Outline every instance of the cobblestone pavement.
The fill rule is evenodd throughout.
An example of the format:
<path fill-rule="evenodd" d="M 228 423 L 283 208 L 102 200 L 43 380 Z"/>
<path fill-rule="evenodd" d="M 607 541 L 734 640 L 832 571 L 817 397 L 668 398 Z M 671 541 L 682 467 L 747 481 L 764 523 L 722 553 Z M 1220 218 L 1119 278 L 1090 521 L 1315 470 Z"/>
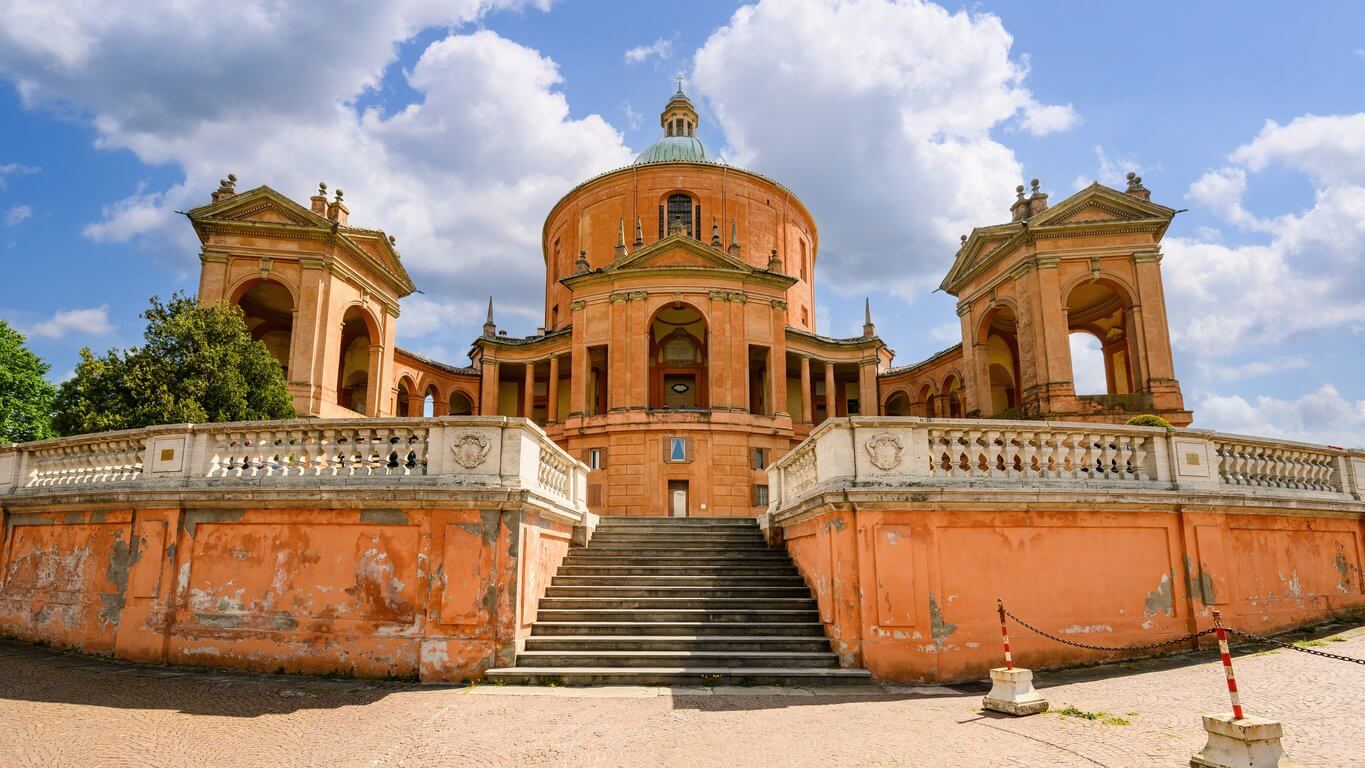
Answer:
<path fill-rule="evenodd" d="M 984 686 L 862 688 L 818 693 L 797 689 L 531 689 L 491 686 L 456 688 L 410 684 L 220 673 L 140 666 L 0 642 L 0 764 L 3 768 L 113 766 L 326 766 L 734 766 L 1179 766 L 1204 744 L 1199 714 L 1228 708 L 1217 658 L 1206 653 L 1039 674 L 1039 685 L 1055 712 L 1021 719 L 984 716 L 978 708 Z M 1365 667 L 1284 650 L 1255 654 L 1243 649 L 1235 658 L 1246 710 L 1283 721 L 1287 753 L 1302 766 L 1365 766 Z M 1324 638 L 1322 650 L 1365 657 L 1365 627 Z M 1068 706 L 1087 713 L 1104 712 L 1130 725 L 1055 713 Z"/>

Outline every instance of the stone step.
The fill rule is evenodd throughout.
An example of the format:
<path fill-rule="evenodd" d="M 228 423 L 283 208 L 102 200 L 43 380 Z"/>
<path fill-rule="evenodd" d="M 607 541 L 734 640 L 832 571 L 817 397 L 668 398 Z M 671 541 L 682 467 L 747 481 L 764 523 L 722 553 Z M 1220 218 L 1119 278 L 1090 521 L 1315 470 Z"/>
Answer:
<path fill-rule="evenodd" d="M 663 635 L 734 636 L 740 628 L 746 636 L 825 637 L 823 625 L 817 621 L 754 621 L 739 625 L 733 622 L 687 621 L 640 621 L 620 620 L 552 621 L 538 618 L 532 627 L 531 636 L 659 636 Z"/>
<path fill-rule="evenodd" d="M 563 565 L 557 573 L 566 577 L 579 576 L 683 576 L 688 575 L 713 576 L 786 576 L 799 575 L 798 571 L 791 564 L 770 566 L 726 565 L 694 566 L 689 565 L 592 565 Z"/>
<path fill-rule="evenodd" d="M 546 589 L 546 597 L 607 597 L 628 598 L 666 597 L 763 598 L 810 597 L 810 591 L 804 584 L 797 586 L 738 586 L 726 587 L 704 586 L 642 586 L 636 585 L 612 586 L 558 586 L 553 584 Z"/>
<path fill-rule="evenodd" d="M 735 598 L 703 596 L 699 597 L 543 597 L 539 604 L 539 610 L 647 609 L 652 610 L 681 608 L 686 609 L 728 610 L 733 609 L 753 610 L 792 609 L 817 610 L 814 599 L 807 597 L 761 598 L 745 597 Z"/>
<path fill-rule="evenodd" d="M 685 525 L 664 526 L 660 525 L 638 524 L 599 525 L 595 530 L 595 534 L 623 533 L 685 535 L 718 534 L 735 534 L 759 536 L 763 534 L 756 524 L 731 523 L 731 524 Z"/>
<path fill-rule="evenodd" d="M 858 684 L 870 681 L 870 673 L 860 669 L 827 669 L 764 667 L 734 668 L 695 666 L 641 668 L 607 667 L 554 668 L 550 667 L 514 667 L 489 670 L 486 675 L 490 680 L 521 684 L 691 686 L 745 685 L 760 685 L 805 686 Z"/>
<path fill-rule="evenodd" d="M 614 565 L 632 565 L 652 563 L 663 565 L 707 565 L 746 564 L 765 565 L 773 563 L 790 564 L 789 558 L 780 552 L 757 552 L 744 554 L 734 553 L 691 553 L 687 554 L 667 553 L 644 555 L 637 553 L 601 553 L 588 550 L 576 550 L 569 553 L 562 565 L 590 565 L 595 564 Z"/>
<path fill-rule="evenodd" d="M 728 667 L 838 668 L 837 656 L 828 650 L 819 652 L 733 651 L 656 651 L 618 650 L 583 653 L 562 651 L 524 651 L 518 654 L 518 666 L 537 667 L 652 667 L 680 665 L 700 665 L 710 667 Z"/>
<path fill-rule="evenodd" d="M 700 527 L 723 526 L 745 526 L 757 528 L 757 517 L 691 517 L 687 518 L 665 517 L 637 517 L 605 516 L 598 519 L 598 528 L 639 526 L 654 527 Z"/>
<path fill-rule="evenodd" d="M 639 650 L 646 651 L 795 651 L 822 652 L 831 650 L 828 639 L 822 636 L 691 635 L 659 635 L 655 636 L 599 635 L 529 636 L 524 643 L 527 651 L 573 651 L 578 652 Z"/>
<path fill-rule="evenodd" d="M 636 554 L 640 555 L 669 554 L 688 555 L 692 554 L 709 555 L 733 554 L 738 555 L 754 555 L 774 552 L 771 548 L 761 544 L 741 545 L 655 544 L 606 544 L 600 545 L 595 542 L 585 548 L 572 549 L 571 552 L 626 556 Z"/>
<path fill-rule="evenodd" d="M 556 575 L 551 582 L 552 586 L 668 586 L 722 587 L 743 586 L 806 586 L 800 574 L 785 576 L 759 576 L 703 575 L 691 574 L 687 575 Z"/>
<path fill-rule="evenodd" d="M 762 535 L 756 531 L 745 532 L 739 531 L 715 531 L 709 530 L 687 531 L 654 530 L 598 529 L 589 541 L 624 540 L 630 539 L 649 540 L 693 541 L 764 541 Z"/>
<path fill-rule="evenodd" d="M 537 611 L 537 620 L 564 622 L 616 621 L 649 623 L 658 622 L 700 622 L 740 624 L 748 622 L 818 621 L 818 610 L 813 607 L 801 609 L 609 609 L 544 609 Z"/>

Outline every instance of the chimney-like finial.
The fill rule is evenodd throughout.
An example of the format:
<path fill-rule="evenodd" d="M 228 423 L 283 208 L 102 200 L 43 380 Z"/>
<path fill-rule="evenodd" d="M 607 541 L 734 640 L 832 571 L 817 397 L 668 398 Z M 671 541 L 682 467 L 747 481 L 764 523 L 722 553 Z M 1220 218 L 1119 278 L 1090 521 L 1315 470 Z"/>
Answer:
<path fill-rule="evenodd" d="M 225 178 L 221 179 L 219 188 L 212 193 L 211 198 L 215 203 L 221 200 L 229 198 L 236 194 L 235 185 L 237 178 L 235 174 L 229 173 Z"/>
<path fill-rule="evenodd" d="M 729 251 L 730 255 L 739 258 L 741 250 L 737 235 L 737 219 L 732 218 L 731 222 Z"/>
<path fill-rule="evenodd" d="M 718 248 L 722 246 L 722 242 L 719 229 L 718 218 L 713 215 L 713 225 L 712 230 L 711 245 Z"/>
<path fill-rule="evenodd" d="M 591 270 L 590 265 L 587 259 L 585 250 L 580 250 L 578 258 L 575 263 L 575 274 L 582 274 Z"/>
<path fill-rule="evenodd" d="M 637 248 L 643 245 L 644 241 L 643 238 L 642 223 L 640 217 L 637 217 L 635 224 L 635 233 L 634 244 Z"/>
<path fill-rule="evenodd" d="M 769 261 L 767 267 L 768 271 L 777 273 L 781 273 L 783 269 L 783 263 L 778 254 L 778 251 L 775 247 L 771 249 Z"/>
<path fill-rule="evenodd" d="M 870 297 L 865 297 L 865 321 L 863 327 L 863 334 L 864 338 L 870 338 L 876 335 L 875 328 L 872 318 L 870 308 Z"/>
<path fill-rule="evenodd" d="M 323 217 L 327 217 L 328 202 L 327 197 L 327 184 L 324 182 L 319 182 L 316 194 L 310 198 L 310 208 L 313 213 Z"/>
<path fill-rule="evenodd" d="M 498 334 L 494 320 L 493 299 L 491 295 L 488 300 L 487 315 L 486 320 L 483 326 L 482 332 L 483 338 L 493 338 Z"/>
<path fill-rule="evenodd" d="M 1028 212 L 1026 217 L 1031 219 L 1039 215 L 1048 208 L 1048 194 L 1040 190 L 1040 180 L 1035 178 L 1030 181 L 1031 189 L 1031 195 L 1028 200 Z"/>
<path fill-rule="evenodd" d="M 1033 178 L 1030 182 L 1031 189 L 1033 194 L 1038 194 L 1040 191 L 1040 180 L 1037 178 Z"/>
<path fill-rule="evenodd" d="M 625 240 L 624 219 L 622 218 L 618 220 L 618 240 L 615 249 L 615 255 L 617 259 L 624 257 L 627 251 Z"/>
<path fill-rule="evenodd" d="M 1010 207 L 1012 222 L 1017 222 L 1029 217 L 1029 203 L 1024 193 L 1025 187 L 1021 184 L 1016 186 L 1016 200 Z"/>
<path fill-rule="evenodd" d="M 340 188 L 336 188 L 334 194 L 334 199 L 327 205 L 327 209 L 326 217 L 339 225 L 347 225 L 349 210 L 343 201 L 344 191 Z"/>
<path fill-rule="evenodd" d="M 1142 185 L 1142 178 L 1134 172 L 1130 171 L 1125 175 L 1128 182 L 1126 193 L 1145 201 L 1150 201 L 1150 191 Z"/>

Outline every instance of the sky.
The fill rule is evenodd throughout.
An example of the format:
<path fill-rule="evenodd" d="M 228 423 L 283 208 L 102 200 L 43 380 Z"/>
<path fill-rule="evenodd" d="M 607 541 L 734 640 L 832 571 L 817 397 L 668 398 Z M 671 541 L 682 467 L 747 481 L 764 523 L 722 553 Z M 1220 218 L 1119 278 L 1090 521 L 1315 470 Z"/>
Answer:
<path fill-rule="evenodd" d="M 0 0 L 0 316 L 25 332 L 58 381 L 70 375 L 80 351 L 137 344 L 148 296 L 196 290 L 198 243 L 181 212 L 207 202 L 220 177 L 235 172 L 239 191 L 266 184 L 303 202 L 321 181 L 344 189 L 353 224 L 390 231 L 421 292 L 404 300 L 398 343 L 420 353 L 462 365 L 491 293 L 500 328 L 530 335 L 544 318 L 540 226 L 553 203 L 579 181 L 627 163 L 660 135 L 657 115 L 681 76 L 701 115 L 700 136 L 712 154 L 783 182 L 807 203 L 822 232 L 816 272 L 818 331 L 838 337 L 861 333 L 863 297 L 870 297 L 877 330 L 906 365 L 959 341 L 953 298 L 936 291 L 964 232 L 1007 220 L 1015 185 L 1037 177 L 1054 203 L 1094 180 L 1121 188 L 1126 171 L 1141 173 L 1155 201 L 1181 210 L 1163 243 L 1163 272 L 1178 376 L 1196 427 L 1352 446 L 1365 445 L 1365 35 L 1365 3 L 1327 2 L 1290 10 L 1281 4 L 1148 2 L 1137 15 L 1125 4 L 787 0 L 671 4 L 582 0 L 335 0 L 324 5 L 280 0 L 182 0 L 151 12 L 146 4 L 81 0 Z M 1103 391 L 1099 354 L 1079 338 L 1072 345 L 1079 391 Z"/>

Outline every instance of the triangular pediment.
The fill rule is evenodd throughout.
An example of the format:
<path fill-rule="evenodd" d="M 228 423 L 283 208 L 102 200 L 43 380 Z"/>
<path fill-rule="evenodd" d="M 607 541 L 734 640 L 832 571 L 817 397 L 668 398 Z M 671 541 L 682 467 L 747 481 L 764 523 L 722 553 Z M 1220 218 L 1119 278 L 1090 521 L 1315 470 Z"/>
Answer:
<path fill-rule="evenodd" d="M 1045 226 L 1068 224 L 1087 224 L 1099 222 L 1117 222 L 1172 218 L 1174 210 L 1110 188 L 1096 182 L 1051 207 L 1030 221 L 1030 226 L 1035 228 Z"/>
<path fill-rule="evenodd" d="M 267 186 L 262 186 L 205 206 L 198 207 L 189 212 L 191 220 L 207 220 L 286 225 L 328 227 L 330 222 Z"/>
<path fill-rule="evenodd" d="M 703 269 L 750 273 L 758 270 L 721 249 L 707 245 L 685 235 L 673 235 L 641 247 L 605 267 L 604 272 L 618 272 L 630 270 L 657 269 Z"/>

